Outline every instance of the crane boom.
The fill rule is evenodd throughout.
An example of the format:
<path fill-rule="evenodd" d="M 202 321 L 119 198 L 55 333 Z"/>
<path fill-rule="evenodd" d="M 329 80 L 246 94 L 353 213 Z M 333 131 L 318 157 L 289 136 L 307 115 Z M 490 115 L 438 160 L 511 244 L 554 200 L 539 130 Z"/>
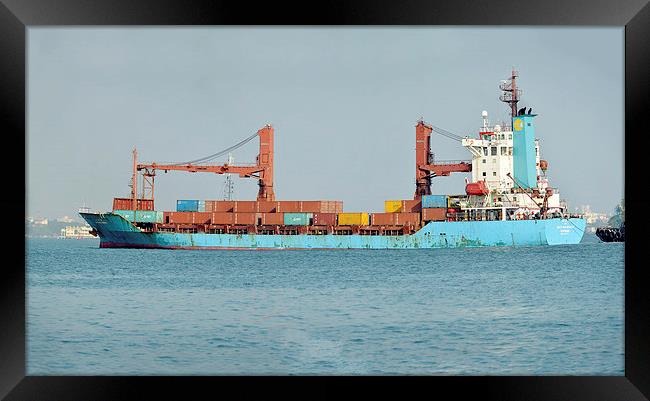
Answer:
<path fill-rule="evenodd" d="M 256 132 L 254 136 L 258 136 L 260 140 L 259 149 L 259 153 L 256 159 L 256 164 L 251 166 L 233 165 L 228 163 L 224 164 L 192 164 L 198 161 L 203 162 L 223 153 L 223 151 L 213 155 L 187 163 L 167 163 L 163 164 L 155 163 L 150 163 L 136 164 L 134 159 L 134 170 L 142 171 L 144 182 L 144 177 L 151 178 L 148 182 L 150 189 L 151 199 L 153 199 L 153 178 L 156 174 L 156 170 L 168 171 L 203 172 L 219 174 L 237 174 L 243 178 L 254 178 L 258 179 L 259 189 L 257 199 L 273 201 L 275 198 L 273 187 L 273 166 L 274 144 L 274 131 L 272 125 L 267 125 Z M 245 139 L 236 145 L 226 149 L 226 152 L 240 146 L 249 141 L 253 137 Z M 136 179 L 134 173 L 134 188 Z M 143 184 L 143 198 L 145 188 Z"/>

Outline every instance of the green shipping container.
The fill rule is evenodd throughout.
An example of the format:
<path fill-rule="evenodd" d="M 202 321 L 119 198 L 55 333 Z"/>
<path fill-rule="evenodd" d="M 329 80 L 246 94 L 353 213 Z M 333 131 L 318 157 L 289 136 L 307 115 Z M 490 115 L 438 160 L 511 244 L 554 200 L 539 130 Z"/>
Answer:
<path fill-rule="evenodd" d="M 163 223 L 163 212 L 138 210 L 136 213 L 136 222 L 141 223 Z M 114 210 L 113 213 L 121 216 L 128 221 L 133 222 L 134 212 L 133 210 Z"/>
<path fill-rule="evenodd" d="M 304 226 L 310 225 L 313 217 L 313 213 L 284 213 L 284 225 Z"/>

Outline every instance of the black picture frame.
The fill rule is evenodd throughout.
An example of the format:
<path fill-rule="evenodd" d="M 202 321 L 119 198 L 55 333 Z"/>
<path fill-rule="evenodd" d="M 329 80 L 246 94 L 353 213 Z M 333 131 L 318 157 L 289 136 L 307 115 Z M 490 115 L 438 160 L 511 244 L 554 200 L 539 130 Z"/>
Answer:
<path fill-rule="evenodd" d="M 365 382 L 381 392 L 395 390 L 402 395 L 416 384 L 430 394 L 451 390 L 455 398 L 479 391 L 481 399 L 520 400 L 643 400 L 650 396 L 650 310 L 646 269 L 644 211 L 650 210 L 650 196 L 646 195 L 641 180 L 645 146 L 636 146 L 632 139 L 646 139 L 649 123 L 641 121 L 650 111 L 650 6 L 646 0 L 602 0 L 590 2 L 575 0 L 553 0 L 536 3 L 509 0 L 436 2 L 421 0 L 391 2 L 361 1 L 347 2 L 323 1 L 310 5 L 303 3 L 145 0 L 136 1 L 76 0 L 0 0 L 0 88 L 5 170 L 3 177 L 5 195 L 0 198 L 0 211 L 10 219 L 3 221 L 2 238 L 5 260 L 0 283 L 0 395 L 12 400 L 153 398 L 151 391 L 174 398 L 191 398 L 186 394 L 200 388 L 210 388 L 206 398 L 224 397 L 228 389 L 247 396 L 253 388 L 264 391 L 279 381 L 293 386 L 293 380 L 257 377 L 260 386 L 245 386 L 252 378 L 218 377 L 48 377 L 26 376 L 25 343 L 25 263 L 27 242 L 16 234 L 25 229 L 23 217 L 26 210 L 26 170 L 26 109 L 26 29 L 31 26 L 80 25 L 439 25 L 533 25 L 625 26 L 625 198 L 627 212 L 625 258 L 625 377 L 594 376 L 499 376 L 433 377 L 402 379 L 403 386 L 396 386 L 391 378 L 358 377 L 355 381 Z M 316 395 L 334 395 L 332 378 L 313 377 L 300 379 L 321 389 Z"/>

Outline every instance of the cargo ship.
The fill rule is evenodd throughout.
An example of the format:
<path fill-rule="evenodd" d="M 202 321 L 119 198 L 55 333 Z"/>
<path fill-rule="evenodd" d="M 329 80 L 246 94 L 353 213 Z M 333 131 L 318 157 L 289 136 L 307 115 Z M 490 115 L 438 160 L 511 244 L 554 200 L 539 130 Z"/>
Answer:
<path fill-rule="evenodd" d="M 104 248 L 217 249 L 400 249 L 499 246 L 522 246 L 578 244 L 583 236 L 587 222 L 582 215 L 568 213 L 566 202 L 561 200 L 557 188 L 550 186 L 547 176 L 548 162 L 540 158 L 539 141 L 536 137 L 532 108 L 518 108 L 521 91 L 517 86 L 517 72 L 513 69 L 510 77 L 500 82 L 501 100 L 510 106 L 510 118 L 508 123 L 490 125 L 487 112 L 482 111 L 482 123 L 476 136 L 460 136 L 421 120 L 415 126 L 416 161 L 415 170 L 415 190 L 411 199 L 385 200 L 383 213 L 344 212 L 342 200 L 276 200 L 273 186 L 274 128 L 268 124 L 249 137 L 223 151 L 192 161 L 173 163 L 138 163 L 134 148 L 130 197 L 113 199 L 113 210 L 106 212 L 80 212 Z M 258 180 L 259 189 L 257 200 L 178 200 L 175 211 L 157 211 L 154 206 L 154 181 L 157 173 L 170 171 L 201 172 L 217 174 L 233 174 Z M 433 132 L 460 143 L 472 157 L 467 160 L 435 160 L 431 148 L 431 136 Z M 259 153 L 254 164 L 240 165 L 231 163 L 215 164 L 214 160 L 255 139 L 259 138 Z M 433 194 L 431 188 L 433 178 L 466 172 L 472 176 L 465 178 L 465 194 Z"/>

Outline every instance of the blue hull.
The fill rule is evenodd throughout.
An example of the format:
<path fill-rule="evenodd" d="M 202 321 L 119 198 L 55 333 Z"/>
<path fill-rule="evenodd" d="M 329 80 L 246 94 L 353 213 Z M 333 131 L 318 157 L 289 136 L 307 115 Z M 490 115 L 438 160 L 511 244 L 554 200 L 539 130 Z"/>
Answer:
<path fill-rule="evenodd" d="M 500 246 L 522 246 L 576 244 L 580 242 L 585 230 L 586 220 L 577 218 L 563 219 L 453 222 L 430 222 L 417 232 L 411 235 L 388 236 L 370 235 L 298 235 L 224 234 L 149 232 L 143 232 L 119 215 L 111 214 L 81 213 L 81 215 L 98 234 L 100 238 L 100 247 L 107 248 L 213 249 L 401 249 Z"/>

